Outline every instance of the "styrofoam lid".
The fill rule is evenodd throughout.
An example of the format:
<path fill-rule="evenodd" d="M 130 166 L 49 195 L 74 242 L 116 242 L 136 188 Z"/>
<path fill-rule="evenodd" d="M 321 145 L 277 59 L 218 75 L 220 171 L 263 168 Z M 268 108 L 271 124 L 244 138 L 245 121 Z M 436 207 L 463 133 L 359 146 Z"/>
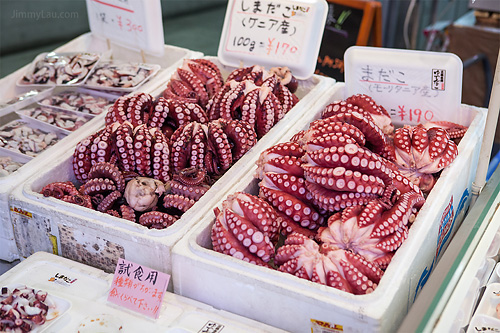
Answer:
<path fill-rule="evenodd" d="M 451 53 L 419 51 L 371 47 L 352 46 L 345 53 L 345 97 L 360 93 L 370 95 L 378 105 L 382 105 L 390 114 L 394 124 L 398 125 L 403 124 L 414 125 L 431 121 L 449 121 L 468 126 L 466 117 L 460 112 L 463 65 L 459 57 Z"/>
<path fill-rule="evenodd" d="M 238 0 L 229 0 L 218 50 L 218 56 L 221 62 L 225 65 L 238 67 L 258 64 L 268 68 L 278 66 L 288 66 L 298 79 L 306 79 L 312 76 L 314 72 L 328 10 L 326 0 L 307 0 L 293 1 L 283 0 L 278 2 L 269 0 L 256 1 Z"/>

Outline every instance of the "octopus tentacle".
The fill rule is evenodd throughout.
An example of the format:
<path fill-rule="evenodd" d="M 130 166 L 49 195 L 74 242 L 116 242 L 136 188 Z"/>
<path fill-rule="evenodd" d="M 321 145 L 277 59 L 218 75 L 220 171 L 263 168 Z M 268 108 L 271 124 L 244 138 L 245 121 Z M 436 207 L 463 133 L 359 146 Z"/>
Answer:
<path fill-rule="evenodd" d="M 157 211 L 147 212 L 142 214 L 139 218 L 138 223 L 149 228 L 159 229 L 163 229 L 169 227 L 178 220 L 175 216 L 165 213 Z"/>
<path fill-rule="evenodd" d="M 164 197 L 163 202 L 163 206 L 168 209 L 169 208 L 175 208 L 183 212 L 185 212 L 193 206 L 196 202 L 195 200 L 182 196 L 184 195 L 172 194 L 166 194 Z"/>
<path fill-rule="evenodd" d="M 115 191 L 117 189 L 115 183 L 111 179 L 107 178 L 93 178 L 86 183 L 79 187 L 79 191 L 83 194 L 92 196 L 99 193 L 103 193 L 111 191 Z"/>
<path fill-rule="evenodd" d="M 108 178 L 112 180 L 116 186 L 116 189 L 121 192 L 123 192 L 125 188 L 125 181 L 121 172 L 117 166 L 113 164 L 104 162 L 105 163 L 98 163 L 93 166 L 89 172 L 89 179 L 98 178 L 102 177 L 103 178 Z"/>
<path fill-rule="evenodd" d="M 101 212 L 105 212 L 112 209 L 112 207 L 118 199 L 122 197 L 122 195 L 120 191 L 116 190 L 107 195 L 99 204 L 96 209 Z"/>

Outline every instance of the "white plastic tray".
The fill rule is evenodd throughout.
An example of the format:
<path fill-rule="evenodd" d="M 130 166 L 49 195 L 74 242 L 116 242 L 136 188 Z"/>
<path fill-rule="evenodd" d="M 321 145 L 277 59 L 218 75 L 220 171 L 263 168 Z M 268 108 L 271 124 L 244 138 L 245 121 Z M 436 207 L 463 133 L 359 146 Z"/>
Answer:
<path fill-rule="evenodd" d="M 408 238 L 397 252 L 375 291 L 371 294 L 356 296 L 283 273 L 254 265 L 211 250 L 210 232 L 214 219 L 214 214 L 207 214 L 173 249 L 173 268 L 174 292 L 238 314 L 244 314 L 249 317 L 292 332 L 312 331 L 311 319 L 329 323 L 331 327 L 339 324 L 346 331 L 360 332 L 373 331 L 385 332 L 396 329 L 402 320 L 447 244 L 461 222 L 470 201 L 470 189 L 477 165 L 486 114 L 486 110 L 463 105 L 463 110 L 475 115 L 468 131 L 459 145 L 459 154 L 453 163 L 443 172 L 410 230 Z M 258 181 L 253 178 L 254 168 L 227 192 L 243 191 L 254 194 L 258 193 Z M 309 112 L 282 137 L 285 142 L 294 134 L 307 127 L 311 120 L 319 118 L 319 113 Z M 328 93 L 332 101 L 344 98 L 343 84 L 339 83 Z M 443 214 L 449 206 L 451 214 Z"/>
<path fill-rule="evenodd" d="M 0 285 L 19 284 L 24 284 L 36 289 L 44 290 L 51 296 L 69 305 L 65 311 L 48 325 L 41 327 L 42 332 L 184 332 L 282 332 L 281 330 L 206 305 L 171 293 L 166 292 L 161 306 L 159 318 L 155 320 L 107 302 L 107 296 L 111 287 L 113 276 L 102 271 L 64 258 L 46 253 L 40 252 L 29 257 L 0 277 Z M 209 327 L 219 329 L 210 331 Z"/>

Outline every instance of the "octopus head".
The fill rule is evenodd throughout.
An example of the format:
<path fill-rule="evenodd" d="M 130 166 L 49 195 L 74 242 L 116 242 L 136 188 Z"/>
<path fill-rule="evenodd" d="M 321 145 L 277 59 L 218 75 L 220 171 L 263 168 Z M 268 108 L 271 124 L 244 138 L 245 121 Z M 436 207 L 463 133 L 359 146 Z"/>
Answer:
<path fill-rule="evenodd" d="M 125 189 L 124 196 L 129 206 L 130 206 L 136 211 L 145 211 L 150 210 L 156 206 L 159 197 L 165 192 L 165 188 L 164 184 L 160 181 L 152 178 L 142 177 L 137 177 L 129 181 Z"/>

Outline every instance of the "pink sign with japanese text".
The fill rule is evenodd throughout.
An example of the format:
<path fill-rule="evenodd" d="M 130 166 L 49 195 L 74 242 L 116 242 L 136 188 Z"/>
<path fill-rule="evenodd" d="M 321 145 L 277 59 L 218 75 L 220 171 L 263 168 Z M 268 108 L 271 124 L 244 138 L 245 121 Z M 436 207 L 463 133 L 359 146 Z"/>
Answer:
<path fill-rule="evenodd" d="M 170 275 L 150 269 L 150 268 L 119 258 L 115 271 L 113 280 L 108 297 L 108 301 L 156 319 L 158 318 L 164 293 L 166 290 L 170 277 Z"/>

